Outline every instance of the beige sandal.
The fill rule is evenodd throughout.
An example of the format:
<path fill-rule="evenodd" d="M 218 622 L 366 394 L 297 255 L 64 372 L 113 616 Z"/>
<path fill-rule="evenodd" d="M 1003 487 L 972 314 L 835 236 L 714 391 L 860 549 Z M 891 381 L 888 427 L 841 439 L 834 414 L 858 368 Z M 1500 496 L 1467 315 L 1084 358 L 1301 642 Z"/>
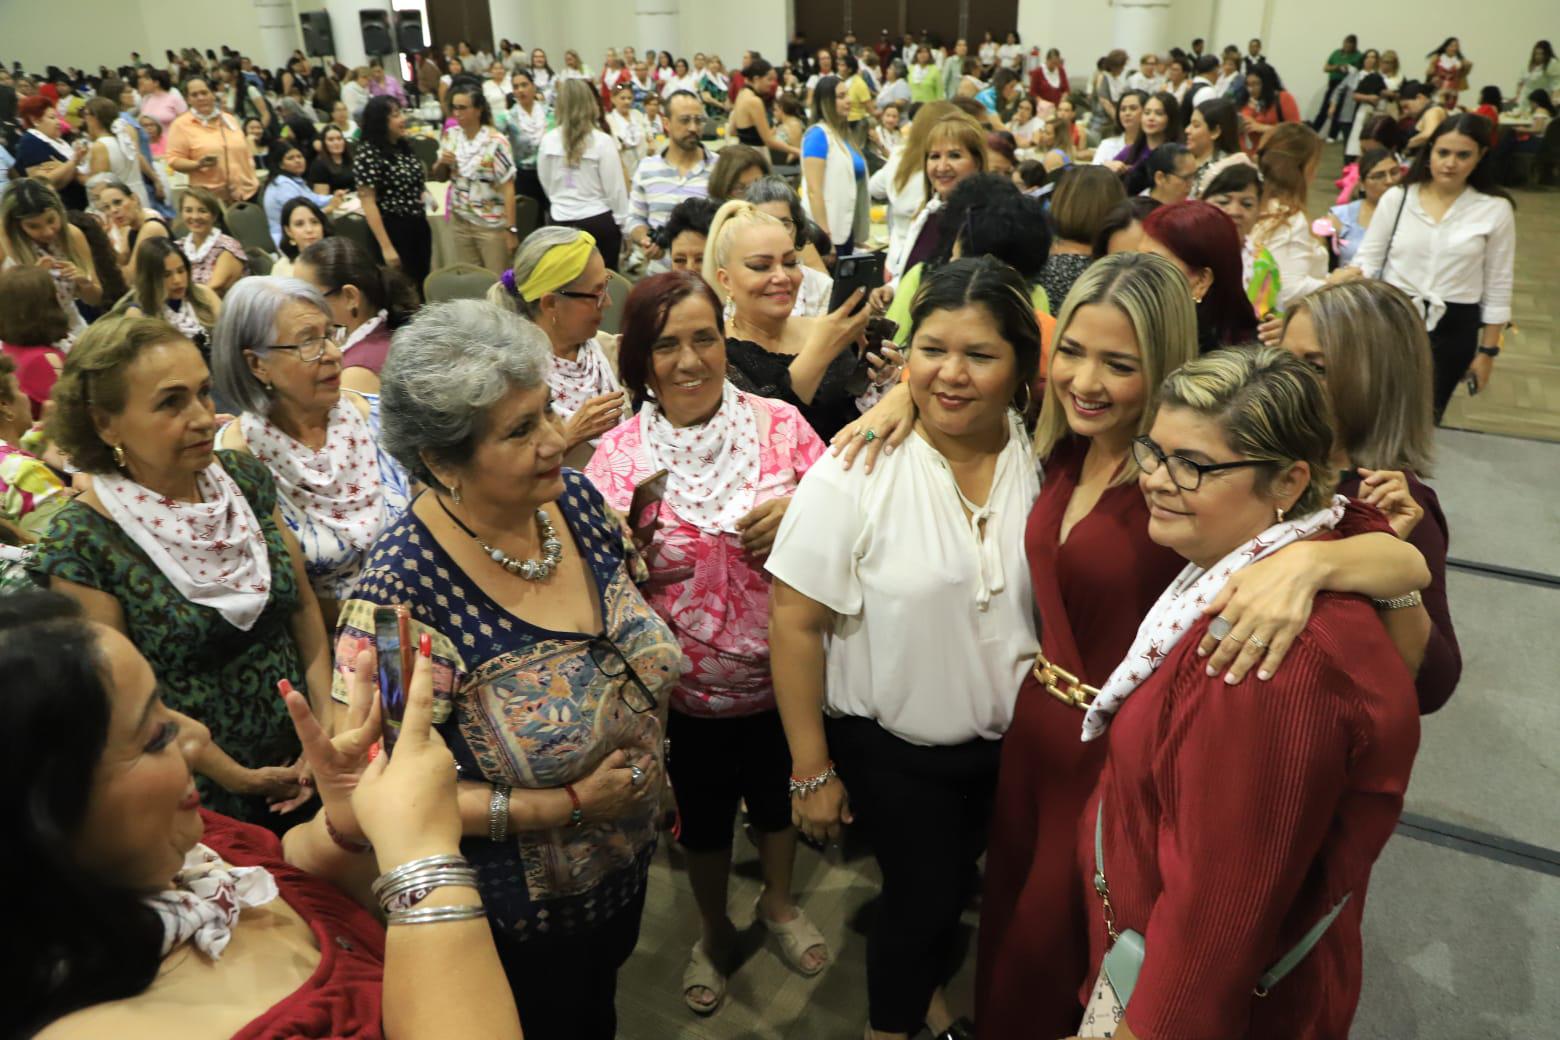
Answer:
<path fill-rule="evenodd" d="M 830 964 L 831 955 L 824 937 L 799 906 L 795 907 L 796 916 L 789 921 L 781 922 L 774 921 L 764 916 L 756 902 L 754 912 L 755 917 L 778 941 L 785 959 L 793 969 L 805 977 L 815 977 Z M 806 967 L 803 959 L 808 951 L 816 948 L 823 948 L 823 960 L 810 970 Z"/>
<path fill-rule="evenodd" d="M 704 949 L 701 940 L 694 944 L 682 977 L 683 996 L 688 1007 L 697 1014 L 710 1015 L 717 1011 L 723 1002 L 726 990 L 727 979 L 719 970 Z M 692 991 L 701 987 L 714 994 L 714 1000 L 708 1004 L 701 1003 L 693 998 Z"/>

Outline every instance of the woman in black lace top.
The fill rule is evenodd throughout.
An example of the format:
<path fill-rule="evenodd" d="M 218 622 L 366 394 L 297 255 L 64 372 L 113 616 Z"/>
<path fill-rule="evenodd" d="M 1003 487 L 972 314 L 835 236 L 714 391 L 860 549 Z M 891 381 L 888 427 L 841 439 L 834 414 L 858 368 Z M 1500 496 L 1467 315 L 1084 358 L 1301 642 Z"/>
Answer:
<path fill-rule="evenodd" d="M 726 302 L 728 378 L 741 389 L 793 404 L 825 441 L 878 398 L 877 382 L 889 381 L 898 373 L 880 365 L 858 372 L 858 343 L 874 310 L 856 295 L 833 313 L 815 318 L 790 316 L 802 276 L 793 236 L 780 221 L 742 200 L 724 204 L 711 226 L 705 253 L 704 276 Z"/>

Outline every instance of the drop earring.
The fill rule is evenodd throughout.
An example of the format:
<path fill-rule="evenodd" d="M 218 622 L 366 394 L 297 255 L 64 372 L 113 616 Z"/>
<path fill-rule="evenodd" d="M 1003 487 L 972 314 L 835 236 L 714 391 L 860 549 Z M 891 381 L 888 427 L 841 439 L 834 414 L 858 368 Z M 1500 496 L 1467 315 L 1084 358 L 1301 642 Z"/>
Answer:
<path fill-rule="evenodd" d="M 126 469 L 126 457 L 122 446 L 117 444 L 112 446 L 112 454 L 115 465 L 121 469 Z"/>
<path fill-rule="evenodd" d="M 462 498 L 458 485 L 451 487 L 450 492 L 453 503 L 457 505 L 461 504 Z"/>
<path fill-rule="evenodd" d="M 1285 519 L 1284 510 L 1276 507 L 1275 510 L 1276 523 L 1283 523 Z"/>

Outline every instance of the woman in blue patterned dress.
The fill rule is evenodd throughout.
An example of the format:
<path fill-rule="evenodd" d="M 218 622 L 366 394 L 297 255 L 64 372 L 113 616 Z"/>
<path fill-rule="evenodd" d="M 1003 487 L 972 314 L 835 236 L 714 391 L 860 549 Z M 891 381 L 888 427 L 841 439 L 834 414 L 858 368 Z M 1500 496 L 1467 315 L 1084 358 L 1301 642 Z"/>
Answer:
<path fill-rule="evenodd" d="M 581 473 L 561 467 L 566 442 L 548 401 L 549 341 L 533 324 L 488 303 L 463 300 L 429 306 L 398 332 L 383 374 L 382 442 L 426 489 L 370 549 L 352 596 L 342 607 L 336 650 L 338 664 L 350 665 L 373 640 L 375 608 L 405 603 L 417 633 L 431 636 L 435 665 L 436 723 L 462 771 L 460 795 L 464 853 L 476 868 L 493 931 L 529 1040 L 608 1040 L 615 1035 L 615 976 L 637 941 L 662 785 L 665 704 L 683 666 L 678 640 L 636 590 L 633 571 L 645 572 L 622 523 Z"/>
<path fill-rule="evenodd" d="M 213 364 L 216 393 L 240 409 L 239 418 L 219 432 L 218 447 L 249 453 L 267 466 L 277 486 L 281 517 L 301 545 L 308 577 L 320 601 L 327 629 L 334 629 L 339 602 L 347 597 L 362 567 L 365 552 L 407 506 L 410 485 L 403 469 L 378 446 L 379 396 L 341 390 L 343 327 L 334 324 L 327 302 L 313 286 L 296 279 L 250 277 L 231 289 L 213 336 Z"/>

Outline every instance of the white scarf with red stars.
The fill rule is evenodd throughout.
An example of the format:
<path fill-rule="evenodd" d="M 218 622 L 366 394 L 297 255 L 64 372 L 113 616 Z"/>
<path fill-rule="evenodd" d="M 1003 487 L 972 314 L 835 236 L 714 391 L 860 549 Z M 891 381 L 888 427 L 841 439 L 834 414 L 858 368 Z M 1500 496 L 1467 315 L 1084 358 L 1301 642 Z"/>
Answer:
<path fill-rule="evenodd" d="M 266 417 L 245 411 L 238 419 L 250 452 L 270 470 L 276 482 L 283 513 L 304 516 L 360 554 L 368 549 L 386 525 L 385 502 L 374 435 L 366 419 L 344 394 L 329 413 L 325 445 L 317 452 L 283 432 Z"/>
<path fill-rule="evenodd" d="M 277 898 L 279 891 L 274 879 L 263 867 L 229 866 L 208 846 L 197 844 L 186 855 L 183 867 L 174 877 L 172 887 L 147 897 L 144 902 L 158 915 L 164 930 L 162 953 L 163 957 L 187 941 L 209 959 L 217 960 L 227 946 L 242 909 L 264 905 Z"/>
<path fill-rule="evenodd" d="M 653 399 L 645 404 L 641 413 L 643 442 L 652 471 L 666 470 L 668 475 L 664 502 L 682 519 L 705 533 L 738 533 L 737 522 L 754 508 L 760 472 L 760 449 L 756 419 L 745 394 L 726 381 L 720 406 L 706 423 L 678 428 L 667 420 Z"/>
<path fill-rule="evenodd" d="M 264 533 L 248 500 L 219 461 L 214 461 L 195 478 L 201 501 L 192 503 L 166 498 L 119 473 L 93 475 L 93 487 L 109 515 L 187 600 L 216 610 L 233 626 L 245 632 L 252 628 L 269 602 L 271 571 Z"/>
<path fill-rule="evenodd" d="M 1190 562 L 1154 604 L 1143 621 L 1129 651 L 1104 684 L 1085 715 L 1081 740 L 1089 742 L 1103 735 L 1111 719 L 1131 693 L 1156 670 L 1182 638 L 1199 621 L 1207 604 L 1213 601 L 1235 572 L 1293 543 L 1337 526 L 1348 500 L 1336 495 L 1330 505 L 1311 514 L 1273 525 L 1205 570 Z"/>

